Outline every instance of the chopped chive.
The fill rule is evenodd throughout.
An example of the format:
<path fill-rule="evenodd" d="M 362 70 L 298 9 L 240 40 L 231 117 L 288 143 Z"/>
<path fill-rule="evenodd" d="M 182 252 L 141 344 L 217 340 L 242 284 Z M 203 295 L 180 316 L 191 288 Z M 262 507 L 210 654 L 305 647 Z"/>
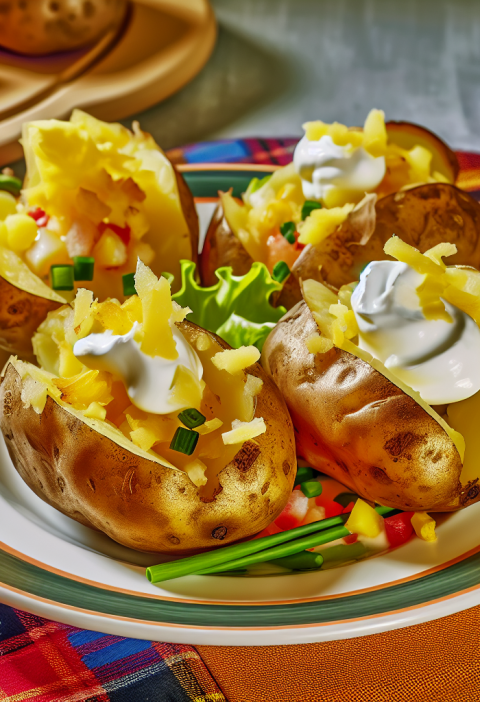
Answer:
<path fill-rule="evenodd" d="M 94 274 L 94 266 L 95 260 L 93 257 L 75 256 L 73 259 L 74 277 L 75 281 L 92 281 Z"/>
<path fill-rule="evenodd" d="M 271 560 L 270 563 L 294 570 L 311 570 L 320 568 L 322 566 L 324 559 L 321 554 L 308 551 L 303 551 L 293 555 Z"/>
<path fill-rule="evenodd" d="M 320 482 L 316 480 L 306 481 L 301 483 L 300 486 L 301 490 L 305 496 L 309 498 L 318 496 L 322 494 L 322 486 Z"/>
<path fill-rule="evenodd" d="M 301 215 L 301 219 L 304 220 L 309 216 L 313 210 L 323 208 L 320 202 L 313 200 L 306 200 L 302 206 Z"/>
<path fill-rule="evenodd" d="M 161 276 L 165 278 L 169 284 L 170 285 L 173 283 L 174 279 L 174 275 L 169 272 L 163 272 L 162 271 Z"/>
<path fill-rule="evenodd" d="M 193 429 L 205 423 L 206 417 L 202 414 L 195 408 L 190 408 L 185 410 L 178 414 L 178 417 L 183 424 L 190 429 Z"/>
<path fill-rule="evenodd" d="M 272 279 L 278 281 L 276 282 L 283 283 L 287 279 L 290 274 L 290 269 L 285 261 L 279 261 L 274 265 L 272 273 Z"/>
<path fill-rule="evenodd" d="M 299 467 L 296 474 L 294 486 L 296 486 L 304 482 L 313 478 L 314 474 L 312 467 Z"/>
<path fill-rule="evenodd" d="M 294 244 L 296 240 L 295 236 L 296 226 L 293 221 L 283 223 L 280 227 L 280 232 L 284 237 L 290 244 Z"/>
<path fill-rule="evenodd" d="M 267 175 L 261 179 L 259 179 L 255 177 L 251 180 L 249 185 L 248 187 L 250 191 L 250 193 L 256 192 L 258 190 L 271 178 L 271 174 Z"/>
<path fill-rule="evenodd" d="M 368 550 L 362 542 L 358 541 L 352 544 L 341 544 L 324 549 L 321 553 L 325 564 L 326 563 L 337 561 L 341 561 L 354 560 L 362 556 Z"/>
<path fill-rule="evenodd" d="M 135 282 L 134 273 L 127 273 L 122 276 L 123 288 L 123 292 L 124 296 L 130 296 L 136 294 Z"/>
<path fill-rule="evenodd" d="M 252 565 L 255 563 L 261 563 L 288 556 L 300 553 L 306 549 L 322 545 L 351 534 L 345 526 L 337 526 L 335 527 L 284 543 L 278 545 L 222 564 L 196 571 L 198 574 L 205 575 Z"/>
<path fill-rule="evenodd" d="M 0 190 L 5 190 L 16 196 L 19 196 L 22 186 L 22 181 L 14 176 L 0 174 Z"/>
<path fill-rule="evenodd" d="M 54 290 L 69 291 L 74 289 L 74 270 L 72 265 L 62 264 L 56 264 L 51 266 L 50 272 L 51 274 L 52 287 Z"/>
<path fill-rule="evenodd" d="M 334 498 L 334 501 L 341 505 L 341 506 L 346 507 L 352 502 L 356 502 L 359 498 L 357 494 L 350 492 L 341 493 Z"/>
<path fill-rule="evenodd" d="M 270 556 L 271 559 L 300 552 L 313 546 L 298 545 L 302 539 L 298 538 L 308 535 L 313 535 L 318 539 L 329 527 L 340 526 L 346 531 L 343 526 L 350 515 L 345 514 L 308 524 L 283 532 L 228 546 L 208 552 L 157 565 L 151 566 L 146 569 L 146 577 L 152 584 L 200 572 L 218 566 L 224 566 L 226 571 L 237 566 L 232 566 L 232 562 L 240 560 L 245 556 L 262 552 L 262 556 L 266 550 L 273 551 L 271 547 L 295 540 L 296 547 L 288 553 L 278 553 Z M 399 511 L 389 507 L 377 506 L 376 511 L 381 515 L 389 513 L 398 513 Z M 329 536 L 322 544 L 328 542 L 330 538 Z M 268 559 L 264 557 L 259 561 Z"/>
<path fill-rule="evenodd" d="M 198 442 L 199 437 L 199 433 L 182 427 L 178 427 L 170 445 L 170 449 L 190 456 L 194 451 Z"/>

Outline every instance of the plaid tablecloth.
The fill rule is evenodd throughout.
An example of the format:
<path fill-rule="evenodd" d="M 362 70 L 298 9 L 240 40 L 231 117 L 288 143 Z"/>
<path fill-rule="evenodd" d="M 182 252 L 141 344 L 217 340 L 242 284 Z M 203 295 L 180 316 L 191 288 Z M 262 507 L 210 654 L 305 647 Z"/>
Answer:
<path fill-rule="evenodd" d="M 480 699 L 480 607 L 433 622 L 383 634 L 338 642 L 274 648 L 248 648 L 196 647 L 129 639 L 78 629 L 0 605 L 0 702 L 189 702 L 224 702 L 228 698 L 229 702 L 345 702 L 349 700 L 371 702 L 475 702 Z M 291 161 L 297 137 L 277 139 L 247 138 L 193 144 L 168 152 L 175 163 L 227 162 L 283 165 Z M 462 152 L 458 154 L 461 167 L 459 184 L 480 200 L 480 155 Z"/>

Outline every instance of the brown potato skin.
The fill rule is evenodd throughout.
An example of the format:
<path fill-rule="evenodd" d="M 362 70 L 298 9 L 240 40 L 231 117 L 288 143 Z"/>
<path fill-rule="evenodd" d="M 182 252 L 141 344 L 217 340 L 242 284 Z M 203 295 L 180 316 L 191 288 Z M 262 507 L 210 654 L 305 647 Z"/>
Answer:
<path fill-rule="evenodd" d="M 452 185 L 444 183 L 432 183 L 389 195 L 375 201 L 375 196 L 366 201 L 362 208 L 354 210 L 338 228 L 318 246 L 306 246 L 292 268 L 292 275 L 288 278 L 281 294 L 276 300 L 276 305 L 284 305 L 288 310 L 302 299 L 298 279 L 312 278 L 336 289 L 357 279 L 367 263 L 373 260 L 393 260 L 382 251 L 386 241 L 394 234 L 423 253 L 438 243 L 447 242 L 457 245 L 457 254 L 448 258 L 449 265 L 470 265 L 480 270 L 480 204 L 469 194 Z M 215 265 L 232 265 L 231 254 L 236 256 L 234 248 L 225 249 L 226 256 L 215 261 Z M 223 216 L 222 230 L 229 225 Z M 237 245 L 243 248 L 240 242 L 235 238 Z"/>
<path fill-rule="evenodd" d="M 215 272 L 220 266 L 231 266 L 233 275 L 238 276 L 244 275 L 249 272 L 253 261 L 238 238 L 234 234 L 224 214 L 222 205 L 219 201 L 209 226 L 202 251 L 199 257 L 199 271 L 202 285 L 206 287 L 214 286 L 218 281 Z"/>
<path fill-rule="evenodd" d="M 33 352 L 31 339 L 38 326 L 46 317 L 49 312 L 58 309 L 62 304 L 57 302 L 31 294 L 16 287 L 0 276 L 0 348 L 12 354 L 16 354 L 28 360 L 33 359 Z"/>
<path fill-rule="evenodd" d="M 444 429 L 414 400 L 367 363 L 349 353 L 335 347 L 326 353 L 310 354 L 304 341 L 319 330 L 305 302 L 301 302 L 280 321 L 266 340 L 262 354 L 262 364 L 284 396 L 295 427 L 297 450 L 312 466 L 334 478 L 368 500 L 407 511 L 452 511 L 480 500 L 480 490 L 475 480 L 463 487 L 459 481 L 462 463 L 456 447 Z"/>
<path fill-rule="evenodd" d="M 0 388 L 1 427 L 11 459 L 20 476 L 41 499 L 80 523 L 103 531 L 120 544 L 142 551 L 181 554 L 215 548 L 254 535 L 273 521 L 283 509 L 292 489 L 296 471 L 296 456 L 292 423 L 280 393 L 258 363 L 249 368 L 249 373 L 262 378 L 264 385 L 257 399 L 255 416 L 264 416 L 268 431 L 244 445 L 239 453 L 218 475 L 222 490 L 209 502 L 202 501 L 198 489 L 183 471 L 171 469 L 129 452 L 69 413 L 49 397 L 41 415 L 23 405 L 21 398 L 22 382 L 16 370 L 9 363 Z M 180 326 L 193 340 L 200 329 L 187 322 Z M 228 346 L 211 333 L 220 350 Z"/>
<path fill-rule="evenodd" d="M 193 196 L 183 176 L 178 170 L 173 162 L 170 161 L 175 174 L 181 207 L 185 218 L 190 235 L 191 251 L 191 261 L 198 262 L 199 235 L 199 223 Z"/>

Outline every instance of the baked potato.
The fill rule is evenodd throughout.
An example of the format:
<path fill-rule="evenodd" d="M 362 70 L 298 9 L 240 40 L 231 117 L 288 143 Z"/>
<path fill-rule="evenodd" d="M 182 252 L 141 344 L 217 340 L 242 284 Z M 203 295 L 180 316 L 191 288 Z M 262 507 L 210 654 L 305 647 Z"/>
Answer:
<path fill-rule="evenodd" d="M 450 511 L 462 508 L 480 500 L 480 483 L 478 419 L 480 408 L 480 391 L 467 399 L 440 406 L 429 405 L 409 386 L 378 360 L 359 347 L 348 304 L 353 286 L 346 286 L 337 294 L 317 281 L 308 280 L 303 283 L 304 299 L 289 311 L 271 332 L 263 347 L 262 364 L 284 396 L 294 424 L 298 453 L 315 468 L 331 476 L 368 500 L 407 511 Z M 450 287 L 438 276 L 437 298 L 452 300 L 479 324 L 480 273 L 470 268 L 452 267 L 447 270 Z"/>
<path fill-rule="evenodd" d="M 18 2 L 14 0 L 7 0 L 2 3 L 2 11 L 0 17 L 0 45 L 16 52 L 29 55 L 39 55 L 71 50 L 86 46 L 101 38 L 106 32 L 119 26 L 124 18 L 127 10 L 127 0 L 55 0 L 35 0 L 35 2 Z"/>
<path fill-rule="evenodd" d="M 32 353 L 30 340 L 34 330 L 50 310 L 72 298 L 68 288 L 89 287 L 101 301 L 109 296 L 124 300 L 123 275 L 135 272 L 137 257 L 150 266 L 158 276 L 165 270 L 176 276 L 174 286 L 180 279 L 180 259 L 197 260 L 198 240 L 198 222 L 193 198 L 184 180 L 150 136 L 134 125 L 133 133 L 119 124 L 107 124 L 75 109 L 69 122 L 50 120 L 24 124 L 23 139 L 27 173 L 19 203 L 11 194 L 3 193 L 0 203 L 0 283 L 5 294 L 0 317 L 0 347 L 28 358 Z M 57 264 L 68 274 L 67 285 L 51 278 Z"/>
<path fill-rule="evenodd" d="M 279 304 L 290 307 L 302 298 L 298 283 L 299 278 L 312 277 L 337 287 L 358 278 L 358 272 L 372 254 L 383 257 L 383 244 L 395 230 L 388 231 L 398 218 L 409 221 L 410 207 L 414 207 L 412 218 L 423 218 L 423 228 L 432 230 L 427 215 L 453 222 L 453 217 L 466 211 L 467 218 L 477 220 L 479 207 L 467 194 L 464 200 L 453 185 L 458 175 L 459 167 L 455 154 L 435 135 L 419 126 L 404 122 L 391 122 L 384 124 L 377 111 L 371 111 L 379 123 L 375 128 L 377 136 L 383 132 L 384 144 L 385 174 L 379 185 L 362 200 L 364 192 L 354 193 L 337 188 L 335 197 L 340 199 L 317 209 L 304 211 L 306 200 L 302 181 L 294 163 L 279 169 L 262 181 L 252 180 L 240 204 L 227 193 L 221 193 L 219 204 L 209 227 L 200 261 L 200 275 L 204 285 L 213 285 L 215 268 L 224 265 L 232 266 L 234 274 L 244 274 L 253 260 L 265 262 L 271 272 L 280 259 L 287 263 L 292 273 L 286 283 Z M 339 143 L 344 143 L 348 135 L 362 134 L 362 129 L 339 130 L 342 125 L 319 123 L 322 132 L 328 127 Z M 413 198 L 400 199 L 410 188 L 421 185 Z M 315 123 L 308 123 L 305 127 L 313 133 L 312 139 L 317 139 Z M 407 239 L 417 247 L 417 233 Z M 370 129 L 363 132 L 365 138 L 373 138 Z M 459 249 L 458 259 L 465 261 L 463 251 Z M 448 239 L 448 233 L 434 243 Z M 463 224 L 452 224 L 458 230 Z M 339 268 L 343 269 L 339 283 Z"/>
<path fill-rule="evenodd" d="M 42 499 L 76 521 L 102 531 L 121 544 L 143 551 L 182 554 L 218 547 L 256 534 L 273 521 L 282 511 L 291 493 L 296 471 L 295 441 L 290 417 L 280 393 L 256 361 L 260 354 L 253 346 L 233 350 L 216 335 L 182 319 L 187 311 L 171 302 L 166 279 L 158 279 L 144 266 L 136 276 L 136 286 L 142 291 L 121 305 L 116 301 L 92 302 L 91 292 L 80 290 L 74 303 L 49 314 L 32 341 L 41 367 L 10 357 L 0 388 L 1 426 L 13 464 L 25 482 Z M 128 382 L 105 370 L 93 370 L 84 356 L 75 356 L 72 351 L 79 339 L 86 341 L 98 334 L 120 334 L 130 327 L 145 355 L 129 370 L 135 373 L 152 351 L 148 344 L 155 346 L 154 362 L 162 352 L 168 357 L 168 345 L 180 335 L 189 352 L 199 358 L 204 374 L 200 380 L 190 368 L 178 364 L 169 390 L 168 380 L 162 401 L 175 402 L 167 415 L 147 411 L 136 395 L 131 400 Z M 189 441 L 195 433 L 197 442 L 193 452 L 175 443 L 179 429 Z M 192 427 L 179 410 L 191 412 L 201 421 Z"/>

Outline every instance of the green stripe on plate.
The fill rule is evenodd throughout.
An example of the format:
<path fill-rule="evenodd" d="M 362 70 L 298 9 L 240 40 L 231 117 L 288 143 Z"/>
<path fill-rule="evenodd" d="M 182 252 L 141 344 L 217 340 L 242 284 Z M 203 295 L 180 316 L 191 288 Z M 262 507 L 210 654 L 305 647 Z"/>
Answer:
<path fill-rule="evenodd" d="M 281 604 L 277 605 L 200 604 L 154 599 L 107 590 L 72 580 L 44 570 L 7 553 L 0 551 L 0 581 L 23 592 L 63 604 L 103 614 L 124 617 L 131 619 L 187 626 L 248 628 L 255 627 L 284 627 L 328 623 L 367 617 L 424 604 L 453 595 L 480 584 L 480 553 L 475 554 L 442 570 L 405 583 L 390 586 L 374 591 L 322 601 Z"/>
<path fill-rule="evenodd" d="M 233 196 L 238 197 L 245 191 L 252 178 L 257 177 L 262 177 L 268 173 L 251 170 L 253 171 L 206 170 L 202 171 L 198 170 L 189 172 L 185 170 L 182 174 L 192 192 L 194 197 L 217 197 L 219 190 L 226 191 L 233 187 Z"/>

